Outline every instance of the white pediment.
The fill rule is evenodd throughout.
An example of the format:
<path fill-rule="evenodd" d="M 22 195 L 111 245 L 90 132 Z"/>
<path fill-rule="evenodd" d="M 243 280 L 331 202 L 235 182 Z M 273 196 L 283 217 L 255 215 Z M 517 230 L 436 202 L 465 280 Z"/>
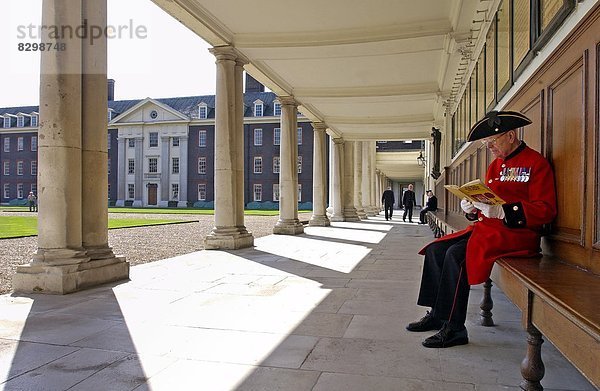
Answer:
<path fill-rule="evenodd" d="M 189 121 L 189 118 L 185 115 L 162 103 L 151 98 L 146 98 L 135 105 L 125 112 L 114 118 L 110 123 L 115 124 L 140 123 L 154 123 L 178 121 Z"/>

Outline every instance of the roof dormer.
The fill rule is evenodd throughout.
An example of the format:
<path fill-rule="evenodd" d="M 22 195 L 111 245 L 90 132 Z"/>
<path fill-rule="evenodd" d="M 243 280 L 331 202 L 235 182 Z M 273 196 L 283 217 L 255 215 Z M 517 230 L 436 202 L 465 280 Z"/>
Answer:
<path fill-rule="evenodd" d="M 207 104 L 205 102 L 201 102 L 198 106 L 198 119 L 207 119 L 208 117 L 208 113 L 209 109 Z"/>
<path fill-rule="evenodd" d="M 32 127 L 36 127 L 38 126 L 39 118 L 39 113 L 35 112 L 31 112 L 33 113 L 30 113 L 30 126 Z"/>
<path fill-rule="evenodd" d="M 254 108 L 253 110 L 255 118 L 256 117 L 262 117 L 264 114 L 264 102 L 261 100 L 259 99 L 253 102 Z"/>

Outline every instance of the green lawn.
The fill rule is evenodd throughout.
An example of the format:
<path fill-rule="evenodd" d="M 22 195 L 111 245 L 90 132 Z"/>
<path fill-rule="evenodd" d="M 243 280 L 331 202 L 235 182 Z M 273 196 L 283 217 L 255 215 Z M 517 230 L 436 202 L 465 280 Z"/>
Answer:
<path fill-rule="evenodd" d="M 2 216 L 0 219 L 0 239 L 37 235 L 37 216 Z M 178 223 L 183 222 L 178 220 L 150 219 L 137 219 L 127 218 L 125 219 L 109 219 L 109 229 L 118 228 L 125 228 L 167 224 Z"/>

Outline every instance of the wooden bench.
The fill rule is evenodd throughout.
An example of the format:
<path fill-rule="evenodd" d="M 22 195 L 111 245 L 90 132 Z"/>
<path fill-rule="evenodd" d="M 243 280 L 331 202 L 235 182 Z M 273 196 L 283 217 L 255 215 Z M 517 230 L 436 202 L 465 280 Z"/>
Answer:
<path fill-rule="evenodd" d="M 493 326 L 492 312 L 493 304 L 491 294 L 492 280 L 500 287 L 505 294 L 522 312 L 522 324 L 528 334 L 526 355 L 521 364 L 521 372 L 524 379 L 520 386 L 524 390 L 543 390 L 540 383 L 545 371 L 541 355 L 542 335 L 552 342 L 567 359 L 596 387 L 600 387 L 600 276 L 548 256 L 537 258 L 505 258 L 497 260 L 492 272 L 492 278 L 484 284 L 484 294 L 480 304 L 480 321 L 483 326 Z M 457 217 L 448 217 L 444 220 L 434 212 L 429 213 L 430 226 L 434 225 L 441 235 L 453 232 L 465 227 L 469 221 L 460 222 Z"/>

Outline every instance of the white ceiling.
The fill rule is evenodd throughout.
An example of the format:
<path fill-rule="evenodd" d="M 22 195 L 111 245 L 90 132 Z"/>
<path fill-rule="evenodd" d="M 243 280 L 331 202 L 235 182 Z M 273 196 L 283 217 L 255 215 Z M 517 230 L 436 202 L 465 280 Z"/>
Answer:
<path fill-rule="evenodd" d="M 450 98 L 455 77 L 460 77 L 461 57 L 477 37 L 482 18 L 496 5 L 497 0 L 283 0 L 240 1 L 236 0 L 152 0 L 158 5 L 214 46 L 230 45 L 250 61 L 245 70 L 277 94 L 294 96 L 299 103 L 299 110 L 311 120 L 324 122 L 329 128 L 328 133 L 349 140 L 395 140 L 428 139 L 432 125 L 444 129 L 444 104 Z M 417 167 L 413 175 L 423 175 L 422 169 Z M 393 178 L 403 174 L 399 171 L 387 175 Z"/>

